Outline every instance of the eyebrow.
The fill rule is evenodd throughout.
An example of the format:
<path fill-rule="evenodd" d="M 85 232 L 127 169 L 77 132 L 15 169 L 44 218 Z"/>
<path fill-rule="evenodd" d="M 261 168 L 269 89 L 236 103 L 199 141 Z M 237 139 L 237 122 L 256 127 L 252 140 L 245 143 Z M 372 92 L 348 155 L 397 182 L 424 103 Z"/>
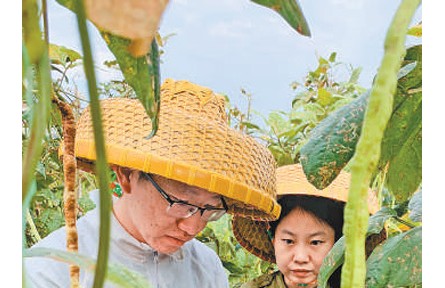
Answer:
<path fill-rule="evenodd" d="M 199 192 L 192 188 L 193 189 L 187 189 L 183 191 L 180 191 L 180 193 L 185 195 L 190 194 L 192 194 L 194 196 L 199 196 Z M 211 196 L 211 199 L 215 200 L 219 200 L 222 196 L 218 194 L 208 191 L 210 193 L 215 194 Z"/>
<path fill-rule="evenodd" d="M 309 237 L 322 236 L 328 235 L 327 234 L 327 233 L 323 231 L 318 231 L 316 232 L 315 232 L 309 235 Z M 282 232 L 283 233 L 294 237 L 297 235 L 291 231 L 287 229 L 283 229 Z"/>
<path fill-rule="evenodd" d="M 206 204 L 203 206 L 198 205 L 194 203 L 189 202 L 191 199 L 184 200 L 179 198 L 180 196 L 169 194 L 170 196 L 179 200 L 186 204 L 188 204 L 199 207 L 208 207 L 221 208 L 217 206 L 224 206 L 221 199 L 222 196 L 218 194 L 214 193 L 211 194 L 213 194 L 209 200 L 209 202 L 218 201 L 219 203 Z M 187 195 L 199 196 L 199 192 L 194 189 L 188 189 L 183 191 L 179 191 L 179 193 L 183 196 L 187 197 Z M 216 204 L 214 205 L 211 204 Z"/>

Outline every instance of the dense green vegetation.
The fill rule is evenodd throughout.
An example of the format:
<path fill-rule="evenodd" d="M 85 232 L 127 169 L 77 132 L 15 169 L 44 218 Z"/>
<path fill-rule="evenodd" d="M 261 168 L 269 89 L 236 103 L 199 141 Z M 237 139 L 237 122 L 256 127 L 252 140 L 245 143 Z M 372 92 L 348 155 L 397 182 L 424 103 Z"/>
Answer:
<path fill-rule="evenodd" d="M 292 163 L 301 163 L 309 180 L 318 188 L 327 187 L 342 169 L 351 171 L 354 179 L 366 188 L 371 187 L 378 195 L 382 209 L 370 218 L 352 217 L 346 219 L 347 226 L 356 225 L 356 220 L 366 221 L 363 235 L 356 237 L 347 233 L 336 244 L 324 263 L 319 279 L 322 288 L 336 267 L 353 259 L 358 263 L 345 269 L 344 283 L 354 282 L 354 287 L 397 287 L 420 287 L 422 280 L 421 242 L 422 221 L 421 217 L 422 147 L 422 45 L 405 48 L 399 38 L 397 49 L 386 52 L 385 57 L 393 59 L 391 69 L 383 60 L 373 87 L 360 87 L 357 83 L 361 69 L 337 61 L 337 53 L 318 58 L 318 66 L 308 72 L 305 78 L 292 83 L 295 94 L 290 111 L 275 111 L 267 115 L 258 115 L 262 123 L 253 122 L 251 115 L 252 111 L 242 111 L 230 103 L 231 95 L 227 95 L 227 110 L 231 126 L 255 137 L 269 148 L 280 166 Z M 162 39 L 158 34 L 151 43 L 150 63 L 134 57 L 126 49 L 131 41 L 120 36 L 100 31 L 117 60 L 108 61 L 109 69 L 121 69 L 126 79 L 95 84 L 92 59 L 88 58 L 88 45 L 86 31 L 80 32 L 85 44 L 82 53 L 45 42 L 45 29 L 40 30 L 38 22 L 45 19 L 45 1 L 38 5 L 37 1 L 28 0 L 23 2 L 23 87 L 22 139 L 23 159 L 22 187 L 24 232 L 24 248 L 28 247 L 66 223 L 63 205 L 64 181 L 63 168 L 58 152 L 63 136 L 62 118 L 57 101 L 70 105 L 76 120 L 86 103 L 109 97 L 129 97 L 141 99 L 151 119 L 156 119 L 159 102 L 159 57 L 157 49 L 162 53 Z M 262 261 L 245 251 L 236 241 L 231 231 L 231 216 L 227 215 L 218 222 L 210 224 L 196 237 L 217 252 L 227 270 L 231 286 L 235 287 L 240 283 L 271 270 L 274 266 Z M 75 191 L 79 207 L 77 217 L 81 217 L 95 205 L 88 197 L 88 191 L 96 188 L 107 189 L 113 176 L 108 169 L 102 169 L 103 174 L 98 176 L 77 170 Z M 382 234 L 388 239 L 377 246 L 366 261 L 352 249 L 346 258 L 344 252 L 353 247 L 364 247 L 364 238 Z M 80 65 L 85 66 L 90 94 L 88 98 L 80 94 L 70 76 L 70 70 Z M 298 5 L 288 9 L 297 9 L 296 19 L 286 18 L 289 14 L 284 11 L 278 12 L 300 33 L 309 33 L 309 29 Z M 109 276 L 118 282 L 140 284 L 139 279 L 128 280 L 124 270 L 109 267 Z M 64 6 L 78 13 L 80 25 L 85 22 L 81 7 L 77 7 L 73 1 L 58 1 Z M 360 153 L 360 142 L 367 139 L 372 147 L 378 147 L 378 151 L 372 154 Z M 389 36 L 405 38 L 407 30 L 396 25 L 389 30 Z M 365 208 L 353 203 L 349 208 L 351 215 L 362 215 Z M 92 260 L 70 257 L 60 254 L 61 258 L 78 265 Z M 348 71 L 347 79 L 338 79 L 334 70 L 341 66 Z M 362 275 L 357 279 L 348 278 L 352 269 L 359 269 Z M 418 6 L 418 1 L 402 1 L 413 10 Z M 407 32 L 418 36 L 422 26 L 416 26 Z M 276 1 L 253 1 L 271 8 Z M 360 193 L 352 193 L 356 203 L 364 200 Z M 376 122 L 374 116 L 381 121 L 378 133 L 373 130 Z M 391 97 L 391 102 L 377 102 L 378 97 Z M 107 265 L 106 258 L 99 257 L 98 266 Z M 401 9 L 397 12 L 410 19 L 410 13 Z M 387 36 L 387 48 L 396 42 Z M 134 66 L 142 67 L 137 74 L 131 73 Z M 100 241 L 109 241 L 104 232 Z M 363 174 L 362 167 L 372 167 Z M 41 251 L 42 255 L 48 257 L 49 251 Z M 388 84 L 384 92 L 378 89 Z M 154 85 L 147 85 L 147 78 Z M 99 120 L 94 127 L 101 127 Z"/>

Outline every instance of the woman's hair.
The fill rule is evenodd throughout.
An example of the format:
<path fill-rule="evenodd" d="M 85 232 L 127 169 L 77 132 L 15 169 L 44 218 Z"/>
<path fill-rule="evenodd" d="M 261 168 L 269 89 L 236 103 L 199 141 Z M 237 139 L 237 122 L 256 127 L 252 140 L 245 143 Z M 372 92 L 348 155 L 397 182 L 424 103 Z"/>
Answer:
<path fill-rule="evenodd" d="M 279 219 L 275 221 L 270 222 L 270 235 L 274 237 L 276 229 L 281 220 L 287 216 L 294 208 L 298 208 L 316 217 L 320 221 L 332 227 L 335 232 L 335 241 L 337 241 L 343 234 L 342 230 L 344 221 L 343 219 L 345 203 L 328 198 L 304 195 L 285 195 L 277 201 L 281 205 L 282 209 Z M 332 274 L 329 280 L 330 287 L 335 288 L 340 287 L 341 267 Z"/>

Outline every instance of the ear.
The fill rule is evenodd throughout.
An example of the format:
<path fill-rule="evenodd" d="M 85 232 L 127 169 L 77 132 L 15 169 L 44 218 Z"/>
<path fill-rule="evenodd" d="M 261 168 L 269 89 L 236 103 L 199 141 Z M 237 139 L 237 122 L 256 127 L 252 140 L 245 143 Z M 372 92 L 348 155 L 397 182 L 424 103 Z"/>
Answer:
<path fill-rule="evenodd" d="M 130 176 L 132 170 L 130 169 L 115 165 L 114 164 L 111 168 L 115 173 L 118 181 L 121 187 L 123 192 L 127 193 L 131 193 Z"/>

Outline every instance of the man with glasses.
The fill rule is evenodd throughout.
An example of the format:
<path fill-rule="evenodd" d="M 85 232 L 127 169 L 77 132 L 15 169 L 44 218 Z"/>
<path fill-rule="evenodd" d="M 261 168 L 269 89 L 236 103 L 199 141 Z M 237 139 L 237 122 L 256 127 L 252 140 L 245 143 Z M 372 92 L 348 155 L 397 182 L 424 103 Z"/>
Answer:
<path fill-rule="evenodd" d="M 122 265 L 146 278 L 154 287 L 228 287 L 227 275 L 216 252 L 194 238 L 209 222 L 218 220 L 226 213 L 258 220 L 273 220 L 279 217 L 280 207 L 276 202 L 275 161 L 271 153 L 252 138 L 228 127 L 225 109 L 225 99 L 206 88 L 184 81 L 167 80 L 162 86 L 158 131 L 154 137 L 147 139 L 151 131 L 151 122 L 139 100 L 118 98 L 102 100 L 101 104 L 107 159 L 116 176 L 123 195 L 113 200 L 109 262 Z M 27 278 L 36 287 L 69 287 L 68 264 L 44 258 L 26 258 L 25 266 Z M 90 110 L 86 109 L 78 121 L 75 148 L 78 168 L 87 171 L 94 171 L 94 138 Z M 97 207 L 78 220 L 79 254 L 96 258 L 99 235 L 99 217 Z M 65 249 L 65 229 L 60 228 L 34 246 Z M 81 269 L 80 287 L 92 287 L 94 275 Z M 110 283 L 106 282 L 106 287 L 113 287 Z M 97 190 L 92 195 L 99 195 Z"/>

